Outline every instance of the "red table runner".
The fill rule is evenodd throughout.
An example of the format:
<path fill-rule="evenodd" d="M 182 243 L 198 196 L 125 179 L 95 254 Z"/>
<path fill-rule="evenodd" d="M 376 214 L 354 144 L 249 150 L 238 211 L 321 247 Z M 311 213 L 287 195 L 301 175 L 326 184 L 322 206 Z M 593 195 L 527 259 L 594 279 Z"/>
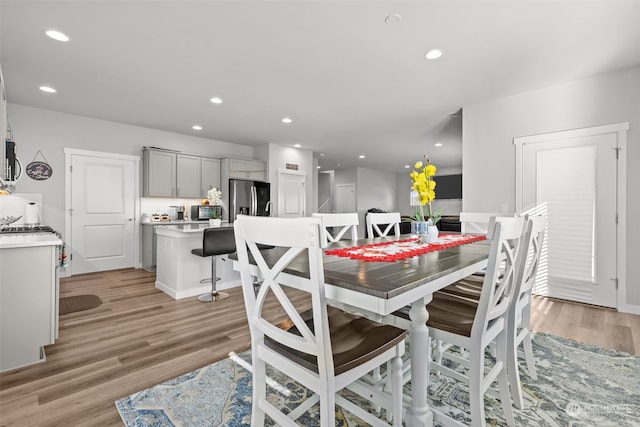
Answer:
<path fill-rule="evenodd" d="M 478 241 L 485 240 L 486 236 L 478 235 L 444 234 L 440 234 L 438 238 L 434 243 L 428 244 L 421 243 L 417 237 L 395 241 L 370 244 L 362 246 L 325 250 L 325 254 L 373 262 L 392 262 L 409 258 L 423 254 Z"/>

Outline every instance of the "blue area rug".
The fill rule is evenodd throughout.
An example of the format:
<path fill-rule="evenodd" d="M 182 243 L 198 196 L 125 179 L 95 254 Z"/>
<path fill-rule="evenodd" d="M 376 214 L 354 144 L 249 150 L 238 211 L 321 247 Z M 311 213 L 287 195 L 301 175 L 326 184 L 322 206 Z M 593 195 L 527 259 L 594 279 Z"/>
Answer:
<path fill-rule="evenodd" d="M 546 334 L 535 334 L 533 344 L 539 380 L 534 381 L 521 370 L 525 404 L 524 410 L 513 409 L 517 426 L 609 426 L 613 427 L 640 426 L 640 357 L 588 345 Z M 248 352 L 228 358 L 161 384 L 116 401 L 117 408 L 126 426 L 250 426 L 251 390 L 250 357 Z M 446 377 L 431 374 L 429 387 L 430 405 L 464 423 L 471 424 L 468 415 L 468 387 Z M 294 407 L 309 396 L 310 392 L 281 373 L 269 371 L 273 388 L 269 392 L 272 403 L 282 408 Z M 485 397 L 487 425 L 506 425 L 499 402 L 491 397 Z M 337 410 L 336 425 L 352 427 L 365 425 L 362 421 L 343 411 Z M 298 421 L 302 426 L 317 426 L 317 406 Z"/>

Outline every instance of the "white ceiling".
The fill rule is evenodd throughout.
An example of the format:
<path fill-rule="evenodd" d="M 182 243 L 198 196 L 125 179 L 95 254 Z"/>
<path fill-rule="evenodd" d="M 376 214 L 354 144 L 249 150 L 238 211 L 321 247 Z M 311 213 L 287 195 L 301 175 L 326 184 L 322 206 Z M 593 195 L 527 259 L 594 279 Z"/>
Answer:
<path fill-rule="evenodd" d="M 58 1 L 2 0 L 0 4 L 1 32 L 1 62 L 9 102 L 241 144 L 256 145 L 271 142 L 286 146 L 297 143 L 319 156 L 322 169 L 357 166 L 400 172 L 427 152 L 439 168 L 461 166 L 461 118 L 450 114 L 468 105 L 640 64 L 640 1 L 278 1 Z M 66 45 L 47 38 L 43 32 L 50 27 L 64 32 L 72 38 Z M 423 55 L 433 47 L 445 49 L 445 55 L 438 61 L 427 61 Z M 53 96 L 37 90 L 45 83 L 59 90 Z M 401 22 L 385 23 L 386 16 L 400 14 Z M 214 95 L 225 101 L 217 106 L 208 101 Z M 284 116 L 294 119 L 290 126 L 280 123 Z M 198 132 L 190 128 L 197 123 L 205 128 Z"/>

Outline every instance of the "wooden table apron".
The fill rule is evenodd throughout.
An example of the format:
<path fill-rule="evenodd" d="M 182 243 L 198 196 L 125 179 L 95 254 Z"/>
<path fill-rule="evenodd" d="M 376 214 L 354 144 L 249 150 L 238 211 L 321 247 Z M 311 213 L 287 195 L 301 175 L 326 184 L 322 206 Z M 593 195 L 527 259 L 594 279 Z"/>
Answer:
<path fill-rule="evenodd" d="M 379 320 L 406 305 L 412 305 L 410 313 L 411 325 L 409 332 L 411 339 L 410 346 L 412 389 L 411 403 L 405 418 L 406 426 L 432 426 L 433 415 L 427 403 L 428 365 L 431 356 L 426 323 L 428 316 L 426 305 L 431 299 L 434 292 L 485 267 L 487 263 L 490 243 L 486 240 L 436 251 L 394 262 L 373 262 L 328 255 L 324 255 L 325 292 L 329 303 Z M 405 239 L 411 236 L 403 235 L 383 238 L 361 239 L 356 241 L 346 240 L 331 244 L 330 249 Z M 284 272 L 292 281 L 297 276 L 308 277 L 306 253 L 293 261 Z M 280 248 L 263 251 L 266 262 L 272 265 L 284 251 Z M 233 254 L 229 257 L 237 261 L 237 256 Z M 252 272 L 259 276 L 257 268 Z"/>

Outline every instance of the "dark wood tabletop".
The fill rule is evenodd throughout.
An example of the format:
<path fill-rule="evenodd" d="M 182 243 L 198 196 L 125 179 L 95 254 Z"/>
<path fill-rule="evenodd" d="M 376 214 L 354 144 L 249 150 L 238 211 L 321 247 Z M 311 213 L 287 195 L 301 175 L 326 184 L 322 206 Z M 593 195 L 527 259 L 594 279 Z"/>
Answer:
<path fill-rule="evenodd" d="M 486 260 L 488 256 L 490 243 L 485 240 L 435 251 L 394 262 L 374 262 L 347 258 L 334 255 L 324 255 L 324 265 L 325 283 L 384 299 L 389 299 L 456 271 Z M 326 249 L 332 249 L 364 245 L 410 238 L 411 234 L 378 238 L 371 239 L 345 240 L 330 244 Z M 305 251 L 284 271 L 291 274 L 308 277 L 308 265 Z M 275 248 L 263 251 L 266 262 L 271 265 L 276 262 L 285 250 L 284 248 Z M 237 260 L 237 254 L 232 254 L 229 258 Z"/>

